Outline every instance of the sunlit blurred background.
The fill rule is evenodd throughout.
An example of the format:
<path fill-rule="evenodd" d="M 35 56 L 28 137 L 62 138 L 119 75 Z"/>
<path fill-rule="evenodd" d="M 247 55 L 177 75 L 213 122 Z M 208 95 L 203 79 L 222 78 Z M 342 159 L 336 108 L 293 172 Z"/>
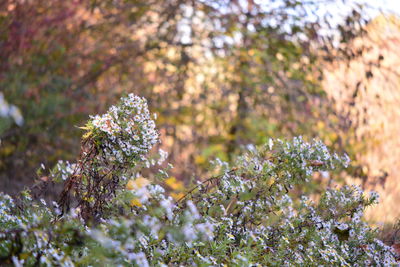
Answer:
<path fill-rule="evenodd" d="M 393 223 L 400 217 L 400 185 L 398 181 L 400 174 L 400 58 L 400 2 L 396 0 L 379 1 L 299 0 L 166 0 L 162 1 L 120 0 L 52 0 L 46 1 L 24 0 L 3 0 L 0 6 L 0 190 L 13 194 L 33 184 L 60 160 L 74 161 L 78 153 L 81 131 L 77 126 L 82 126 L 89 115 L 103 112 L 123 94 L 133 92 L 148 99 L 152 111 L 158 114 L 157 122 L 162 138 L 161 148 L 169 152 L 169 162 L 174 165 L 171 175 L 184 183 L 194 178 L 201 179 L 207 177 L 209 160 L 217 157 L 229 162 L 249 144 L 262 144 L 271 137 L 284 138 L 301 135 L 306 139 L 320 138 L 332 149 L 349 154 L 353 163 L 348 170 L 324 178 L 316 177 L 321 186 L 339 186 L 346 183 L 357 183 L 367 190 L 377 190 L 381 196 L 381 204 L 368 211 L 368 218 L 375 223 Z"/>

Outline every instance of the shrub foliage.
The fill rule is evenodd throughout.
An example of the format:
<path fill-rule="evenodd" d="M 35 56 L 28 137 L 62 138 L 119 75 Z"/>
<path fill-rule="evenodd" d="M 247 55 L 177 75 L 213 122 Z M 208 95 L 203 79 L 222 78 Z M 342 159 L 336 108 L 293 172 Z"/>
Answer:
<path fill-rule="evenodd" d="M 0 263 L 18 266 L 56 265 L 67 266 L 290 266 L 390 266 L 396 264 L 394 251 L 376 238 L 376 231 L 362 219 L 364 209 L 377 201 L 378 196 L 374 194 L 367 196 L 357 187 L 328 188 L 318 199 L 310 197 L 305 189 L 312 178 L 313 173 L 332 171 L 349 163 L 348 157 L 330 153 L 321 141 L 305 142 L 299 137 L 290 141 L 272 140 L 260 147 L 249 146 L 247 151 L 231 164 L 216 160 L 213 169 L 215 176 L 199 181 L 182 197 L 173 199 L 166 191 L 164 178 L 169 177 L 166 169 L 159 169 L 158 179 L 149 179 L 139 175 L 144 168 L 161 163 L 166 155 L 161 151 L 158 159 L 149 155 L 150 150 L 158 141 L 158 132 L 148 110 L 146 100 L 130 94 L 104 115 L 92 117 L 83 129 L 87 131 L 82 139 L 81 153 L 76 163 L 60 163 L 51 172 L 52 181 L 59 181 L 65 184 L 58 202 L 47 203 L 43 200 L 34 200 L 29 191 L 22 192 L 20 196 L 14 199 L 4 194 L 0 194 Z"/>

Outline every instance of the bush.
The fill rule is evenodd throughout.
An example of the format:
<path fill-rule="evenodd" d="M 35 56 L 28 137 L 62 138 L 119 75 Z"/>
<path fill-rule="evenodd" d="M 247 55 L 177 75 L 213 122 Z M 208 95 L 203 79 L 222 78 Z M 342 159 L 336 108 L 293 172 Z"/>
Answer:
<path fill-rule="evenodd" d="M 348 164 L 348 157 L 329 153 L 325 145 L 318 140 L 308 144 L 300 138 L 295 138 L 291 141 L 271 140 L 260 148 L 248 146 L 248 150 L 231 165 L 216 159 L 213 171 L 219 174 L 200 182 L 177 201 L 166 194 L 164 179 L 151 180 L 137 175 L 145 168 L 163 160 L 165 153 L 157 160 L 148 156 L 150 150 L 158 141 L 158 134 L 144 99 L 133 95 L 123 98 L 119 105 L 111 107 L 105 115 L 92 117 L 86 126 L 79 158 L 75 164 L 60 163 L 51 172 L 52 180 L 64 182 L 64 189 L 58 202 L 49 204 L 42 200 L 33 200 L 28 191 L 24 192 L 16 200 L 5 194 L 0 194 L 0 263 L 17 265 L 108 266 L 176 266 L 293 266 L 365 266 L 369 265 L 386 266 L 396 265 L 394 252 L 375 237 L 377 232 L 362 220 L 364 209 L 377 201 L 378 195 L 365 196 L 359 188 L 346 186 L 339 189 L 327 189 L 318 200 L 312 201 L 304 189 L 311 180 L 314 172 L 327 172 Z M 167 171 L 160 169 L 159 176 L 168 177 Z"/>

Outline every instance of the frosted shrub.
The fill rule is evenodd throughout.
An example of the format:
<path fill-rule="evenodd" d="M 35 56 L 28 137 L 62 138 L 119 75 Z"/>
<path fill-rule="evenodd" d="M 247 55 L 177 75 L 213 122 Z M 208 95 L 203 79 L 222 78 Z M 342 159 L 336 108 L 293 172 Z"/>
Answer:
<path fill-rule="evenodd" d="M 359 188 L 350 186 L 326 190 L 315 203 L 304 190 L 315 172 L 329 172 L 348 164 L 348 157 L 330 153 L 324 144 L 318 141 L 307 143 L 300 138 L 295 138 L 291 141 L 271 140 L 264 146 L 259 147 L 249 146 L 248 151 L 231 164 L 216 159 L 215 172 L 220 172 L 216 176 L 200 181 L 180 199 L 174 200 L 166 191 L 163 185 L 172 183 L 173 179 L 154 181 L 136 174 L 152 161 L 147 156 L 152 146 L 158 142 L 158 135 L 144 99 L 130 95 L 104 115 L 92 117 L 84 129 L 87 131 L 83 139 L 81 153 L 77 162 L 73 164 L 59 164 L 52 172 L 53 179 L 64 181 L 64 188 L 59 201 L 49 204 L 40 200 L 32 200 L 28 192 L 24 192 L 16 199 L 0 194 L 0 264 L 28 265 L 95 266 L 325 266 L 392 266 L 397 264 L 392 250 L 376 238 L 375 231 L 363 219 L 364 208 L 377 202 L 377 194 L 366 196 Z M 160 152 L 161 161 L 166 157 L 165 152 Z M 167 175 L 166 170 L 159 170 L 161 174 Z"/>

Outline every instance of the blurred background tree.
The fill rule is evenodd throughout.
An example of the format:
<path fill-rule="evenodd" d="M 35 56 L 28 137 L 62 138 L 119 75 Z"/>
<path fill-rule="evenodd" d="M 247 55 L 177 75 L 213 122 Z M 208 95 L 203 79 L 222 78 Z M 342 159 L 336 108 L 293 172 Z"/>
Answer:
<path fill-rule="evenodd" d="M 346 64 L 335 61 L 325 67 L 323 86 L 337 113 L 340 117 L 340 124 L 337 128 L 339 135 L 346 136 L 346 146 L 352 149 L 356 161 L 351 172 L 353 178 L 365 188 L 378 191 L 381 196 L 381 203 L 377 208 L 368 212 L 369 217 L 377 221 L 394 221 L 399 215 L 397 204 L 400 199 L 400 186 L 397 180 L 400 174 L 400 166 L 397 161 L 400 156 L 400 141 L 398 137 L 400 122 L 400 111 L 398 103 L 400 103 L 400 73 L 398 65 L 400 54 L 397 48 L 400 43 L 400 20 L 395 16 L 386 16 L 380 15 L 373 20 L 364 28 L 367 34 L 353 40 L 348 45 L 350 52 L 356 54 L 360 50 L 364 51 L 363 55 L 352 59 Z"/>
<path fill-rule="evenodd" d="M 8 118 L 0 118 L 0 187 L 2 191 L 15 192 L 33 183 L 35 171 L 42 162 L 48 169 L 60 159 L 74 160 L 79 145 L 80 125 L 92 114 L 102 112 L 122 94 L 132 92 L 147 98 L 153 111 L 159 115 L 157 120 L 163 141 L 161 146 L 170 153 L 169 161 L 176 166 L 171 173 L 181 181 L 187 181 L 192 177 L 207 174 L 208 158 L 218 157 L 228 161 L 246 145 L 266 142 L 271 137 L 287 138 L 296 135 L 302 135 L 306 138 L 320 138 L 334 149 L 348 152 L 355 161 L 349 175 L 360 177 L 372 177 L 369 166 L 360 156 L 367 148 L 371 138 L 362 138 L 356 133 L 362 124 L 348 123 L 356 118 L 336 103 L 349 103 L 346 107 L 351 110 L 360 103 L 344 102 L 337 94 L 338 83 L 329 79 L 329 73 L 338 73 L 334 66 L 347 66 L 356 60 L 363 60 L 370 46 L 362 41 L 368 36 L 369 16 L 364 6 L 345 0 L 343 5 L 348 12 L 339 22 L 334 11 L 327 8 L 343 2 L 330 0 L 320 1 L 271 0 L 267 1 L 239 0 L 168 0 L 162 1 L 114 0 L 35 1 L 7 0 L 0 3 L 0 89 L 7 101 L 20 109 L 24 118 L 24 124 L 19 126 Z M 361 80 L 368 80 L 376 70 L 382 70 L 382 57 L 376 56 L 364 64 L 375 68 L 363 70 Z M 354 92 L 361 86 L 357 83 L 339 87 L 346 92 Z"/>

